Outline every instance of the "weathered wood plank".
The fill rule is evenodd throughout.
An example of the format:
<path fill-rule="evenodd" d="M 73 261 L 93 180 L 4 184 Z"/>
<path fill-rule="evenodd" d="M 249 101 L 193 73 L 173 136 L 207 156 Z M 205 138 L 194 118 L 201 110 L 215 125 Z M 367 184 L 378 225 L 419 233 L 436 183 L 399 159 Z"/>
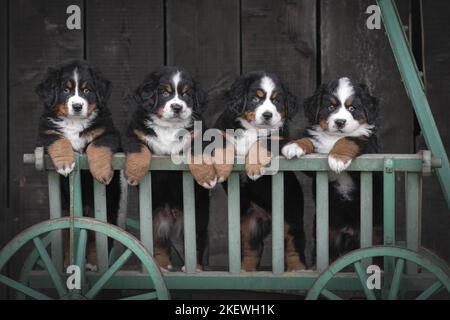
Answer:
<path fill-rule="evenodd" d="M 136 88 L 147 74 L 164 63 L 164 30 L 163 1 L 155 0 L 135 0 L 131 1 L 115 0 L 96 0 L 87 2 L 86 25 L 87 36 L 86 43 L 87 48 L 86 57 L 92 64 L 98 67 L 113 84 L 113 91 L 109 103 L 109 107 L 113 114 L 114 123 L 118 129 L 123 129 L 131 113 L 128 106 L 123 103 L 125 95 Z"/>
<path fill-rule="evenodd" d="M 450 112 L 448 105 L 450 98 L 450 44 L 448 40 L 450 32 L 450 22 L 447 17 L 450 10 L 450 2 L 443 0 L 423 1 L 422 6 L 424 38 L 423 42 L 424 62 L 427 96 L 440 134 L 448 155 L 450 151 L 450 129 L 448 123 Z M 450 240 L 450 214 L 437 179 L 435 175 L 429 177 L 425 177 L 423 181 L 423 206 L 422 237 L 423 245 L 431 249 L 449 262 L 450 258 L 450 251 L 448 247 Z M 418 149 L 426 149 L 425 145 L 418 143 Z"/>
<path fill-rule="evenodd" d="M 0 164 L 0 210 L 2 213 L 0 216 L 0 247 L 2 247 L 9 237 L 8 225 L 9 217 L 6 210 L 7 206 L 7 176 L 8 172 L 7 151 L 8 143 L 7 139 L 8 121 L 8 97 L 7 93 L 8 69 L 8 57 L 7 53 L 8 47 L 8 36 L 8 17 L 7 2 L 3 0 L 0 4 L 0 85 Z M 6 289 L 2 286 L 0 289 L 0 299 L 6 299 Z"/>
<path fill-rule="evenodd" d="M 46 175 L 38 172 L 31 166 L 25 165 L 21 162 L 23 154 L 34 151 L 37 134 L 39 116 L 43 113 L 43 108 L 36 95 L 34 89 L 41 80 L 47 68 L 67 59 L 76 58 L 82 58 L 83 48 L 83 30 L 68 30 L 66 26 L 67 15 L 66 10 L 69 5 L 75 4 L 82 7 L 83 1 L 79 0 L 36 0 L 25 0 L 23 1 L 10 1 L 9 15 L 10 19 L 10 75 L 9 79 L 10 101 L 10 124 L 9 128 L 10 144 L 9 156 L 10 164 L 10 177 L 9 186 L 11 210 L 14 215 L 10 228 L 14 234 L 31 224 L 49 218 L 47 179 Z"/>
<path fill-rule="evenodd" d="M 216 0 L 195 0 L 191 1 L 175 0 L 167 0 L 167 64 L 180 66 L 186 68 L 200 84 L 212 96 L 231 84 L 240 71 L 240 29 L 239 0 L 230 0 L 226 1 Z M 222 106 L 211 103 L 205 114 L 205 121 L 211 126 L 221 111 Z"/>

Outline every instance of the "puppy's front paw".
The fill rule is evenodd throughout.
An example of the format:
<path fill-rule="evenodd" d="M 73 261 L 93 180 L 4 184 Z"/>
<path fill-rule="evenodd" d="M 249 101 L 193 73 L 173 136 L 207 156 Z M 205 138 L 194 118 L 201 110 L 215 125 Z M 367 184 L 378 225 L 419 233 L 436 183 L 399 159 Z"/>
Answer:
<path fill-rule="evenodd" d="M 64 157 L 62 157 L 57 160 L 53 160 L 53 162 L 57 172 L 62 175 L 66 177 L 73 171 L 75 167 L 75 163 L 73 157 L 70 159 L 69 157 L 65 157 L 65 159 L 60 159 Z"/>
<path fill-rule="evenodd" d="M 295 143 L 291 143 L 284 146 L 281 151 L 284 156 L 288 159 L 291 159 L 296 157 L 298 158 L 306 154 L 306 152 L 299 146 Z"/>
<path fill-rule="evenodd" d="M 264 174 L 266 170 L 265 166 L 262 164 L 246 164 L 245 166 L 245 170 L 247 175 L 250 179 L 255 181 L 264 175 Z"/>
<path fill-rule="evenodd" d="M 328 158 L 328 160 L 329 166 L 331 170 L 337 173 L 340 173 L 347 169 L 350 165 L 352 161 L 352 159 L 348 157 L 335 154 L 330 154 Z"/>
<path fill-rule="evenodd" d="M 128 184 L 134 186 L 138 185 L 140 181 L 144 178 L 148 171 L 150 167 L 151 159 L 151 155 L 150 150 L 146 147 L 142 145 L 141 152 L 133 153 L 128 153 L 126 158 L 125 169 L 124 173 L 127 180 Z"/>
<path fill-rule="evenodd" d="M 198 156 L 190 157 L 189 162 L 189 167 L 192 175 L 194 179 L 198 184 L 207 189 L 212 189 L 217 183 L 217 179 L 216 172 L 212 163 L 211 158 L 210 161 L 206 161 L 201 155 Z"/>
<path fill-rule="evenodd" d="M 111 150 L 107 147 L 97 146 L 90 144 L 86 150 L 90 172 L 97 181 L 103 184 L 109 184 L 113 177 L 112 163 L 112 154 Z"/>
<path fill-rule="evenodd" d="M 217 178 L 217 182 L 220 183 L 225 182 L 223 181 L 227 180 L 231 173 L 233 168 L 233 164 L 214 164 L 214 167 L 216 172 Z"/>

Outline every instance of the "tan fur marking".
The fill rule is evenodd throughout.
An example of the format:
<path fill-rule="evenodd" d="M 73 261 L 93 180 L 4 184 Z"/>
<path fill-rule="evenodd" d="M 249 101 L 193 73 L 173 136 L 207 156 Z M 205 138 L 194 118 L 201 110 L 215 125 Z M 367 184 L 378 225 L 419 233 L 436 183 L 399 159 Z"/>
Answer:
<path fill-rule="evenodd" d="M 109 184 L 113 177 L 112 162 L 112 154 L 111 150 L 107 147 L 98 147 L 91 143 L 86 150 L 90 172 L 97 181 L 103 184 Z"/>
<path fill-rule="evenodd" d="M 66 104 L 57 104 L 53 109 L 56 115 L 56 116 L 63 117 L 68 115 L 68 108 Z"/>
<path fill-rule="evenodd" d="M 330 156 L 338 160 L 346 162 L 353 159 L 358 155 L 360 150 L 358 145 L 352 141 L 346 138 L 341 138 L 343 139 L 338 140 L 333 147 L 330 152 Z"/>
<path fill-rule="evenodd" d="M 105 129 L 103 128 L 96 128 L 98 129 L 91 130 L 83 133 L 82 136 L 83 137 L 89 140 L 89 141 L 93 141 L 94 140 L 100 136 L 105 132 Z"/>
<path fill-rule="evenodd" d="M 43 132 L 47 135 L 58 135 L 59 133 L 57 131 L 53 130 L 46 130 Z"/>
<path fill-rule="evenodd" d="M 363 118 L 363 119 L 358 120 L 359 124 L 362 125 L 367 123 L 367 119 Z"/>
<path fill-rule="evenodd" d="M 81 89 L 85 89 L 87 86 L 87 82 L 86 81 L 82 83 L 80 87 Z"/>
<path fill-rule="evenodd" d="M 202 186 L 206 185 L 210 185 L 214 181 L 216 181 L 216 172 L 213 165 L 213 161 L 211 157 L 207 155 L 195 155 L 193 156 L 189 154 L 188 157 L 188 164 L 192 175 L 195 181 Z"/>
<path fill-rule="evenodd" d="M 97 105 L 96 103 L 92 103 L 88 105 L 88 115 L 90 115 L 97 109 Z"/>
<path fill-rule="evenodd" d="M 184 94 L 188 92 L 189 88 L 186 84 L 182 89 L 181 93 Z"/>
<path fill-rule="evenodd" d="M 148 171 L 150 167 L 151 159 L 151 153 L 147 146 L 141 144 L 141 151 L 136 153 L 128 153 L 126 158 L 125 169 L 125 175 L 129 184 L 133 185 L 137 185 L 144 177 Z"/>
<path fill-rule="evenodd" d="M 70 142 L 67 138 L 63 138 L 57 140 L 47 148 L 49 156 L 52 160 L 53 164 L 57 170 L 63 170 L 67 168 L 71 168 L 74 163 L 74 153 Z"/>
<path fill-rule="evenodd" d="M 216 148 L 214 151 L 213 163 L 216 174 L 218 178 L 218 181 L 222 182 L 228 179 L 229 175 L 231 174 L 234 162 L 234 153 L 235 149 L 232 141 L 232 137 L 226 135 L 222 130 L 221 133 L 224 137 L 225 148 Z"/>
<path fill-rule="evenodd" d="M 245 171 L 249 177 L 262 175 L 265 167 L 269 164 L 272 158 L 271 152 L 265 148 L 260 140 L 257 140 L 248 151 L 245 161 Z"/>
<path fill-rule="evenodd" d="M 164 106 L 162 105 L 158 106 L 155 109 L 155 113 L 159 118 L 163 117 L 164 113 Z"/>
<path fill-rule="evenodd" d="M 66 87 L 70 89 L 72 89 L 73 85 L 71 81 L 69 79 L 66 83 Z"/>
<path fill-rule="evenodd" d="M 328 128 L 327 120 L 325 119 L 320 119 L 319 123 L 320 127 L 324 130 L 327 130 Z"/>
<path fill-rule="evenodd" d="M 271 97 L 272 101 L 273 99 L 277 99 L 276 98 L 279 94 L 279 92 L 274 92 Z"/>
<path fill-rule="evenodd" d="M 331 96 L 333 97 L 330 97 L 330 101 L 333 106 L 336 106 L 337 105 L 337 101 L 335 97 Z"/>
<path fill-rule="evenodd" d="M 248 272 L 256 271 L 257 266 L 260 258 L 257 250 L 251 246 L 250 242 L 251 238 L 251 226 L 250 228 L 252 218 L 252 214 L 247 214 L 241 217 L 241 241 L 242 253 L 241 270 Z"/>
<path fill-rule="evenodd" d="M 296 249 L 294 241 L 294 237 L 289 233 L 289 225 L 285 223 L 284 226 L 285 251 L 285 260 L 287 271 L 290 272 L 298 271 L 306 269 L 305 265 L 301 262 L 300 256 Z"/>
<path fill-rule="evenodd" d="M 262 90 L 256 90 L 256 94 L 259 98 L 263 98 L 265 96 L 265 92 Z"/>
<path fill-rule="evenodd" d="M 306 155 L 314 152 L 314 146 L 310 139 L 308 138 L 304 138 L 294 141 L 300 148 L 302 148 Z"/>
<path fill-rule="evenodd" d="M 172 93 L 173 89 L 172 91 L 172 86 L 170 84 L 166 84 L 164 87 L 164 90 L 170 93 Z"/>
<path fill-rule="evenodd" d="M 245 112 L 244 113 L 243 118 L 248 121 L 251 122 L 255 121 L 256 117 L 256 113 L 252 111 L 247 111 Z"/>
<path fill-rule="evenodd" d="M 348 107 L 352 106 L 353 102 L 353 97 L 349 97 L 345 102 L 345 104 L 343 104 L 347 107 Z"/>

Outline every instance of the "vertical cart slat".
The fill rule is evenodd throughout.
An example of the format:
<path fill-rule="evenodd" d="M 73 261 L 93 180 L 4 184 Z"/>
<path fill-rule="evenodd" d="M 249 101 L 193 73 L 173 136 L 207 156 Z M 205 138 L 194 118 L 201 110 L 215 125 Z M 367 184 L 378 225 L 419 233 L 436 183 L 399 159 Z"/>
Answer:
<path fill-rule="evenodd" d="M 384 163 L 383 184 L 384 189 L 383 194 L 384 209 L 383 222 L 384 228 L 383 232 L 384 238 L 384 245 L 395 245 L 395 180 L 394 159 L 385 159 Z M 383 298 L 387 298 L 388 291 L 395 264 L 395 259 L 391 257 L 384 257 L 384 278 L 382 292 Z"/>
<path fill-rule="evenodd" d="M 95 219 L 105 222 L 107 222 L 107 210 L 106 187 L 94 179 L 94 201 L 95 215 Z M 99 271 L 102 272 L 106 271 L 108 267 L 108 241 L 107 236 L 97 232 L 95 233 L 97 261 L 97 266 Z"/>
<path fill-rule="evenodd" d="M 328 183 L 328 172 L 317 172 L 316 175 L 316 240 L 317 271 L 320 272 L 324 271 L 327 267 L 329 263 L 329 222 Z"/>
<path fill-rule="evenodd" d="M 153 232 L 152 209 L 152 195 L 151 178 L 151 174 L 147 173 L 143 180 L 140 182 L 139 189 L 139 204 L 140 226 L 140 239 L 144 247 L 153 255 Z"/>
<path fill-rule="evenodd" d="M 241 250 L 240 227 L 240 194 L 239 173 L 234 172 L 230 176 L 228 180 L 228 233 L 229 255 L 229 271 L 233 273 L 239 273 L 241 268 Z"/>
<path fill-rule="evenodd" d="M 48 171 L 48 181 L 49 201 L 50 219 L 60 218 L 62 211 L 61 201 L 60 182 L 60 175 L 55 171 Z M 60 272 L 63 270 L 63 259 L 62 238 L 62 234 L 61 230 L 57 230 L 52 232 L 51 239 L 51 256 L 57 270 Z"/>
<path fill-rule="evenodd" d="M 372 172 L 361 172 L 361 194 L 360 231 L 360 244 L 361 248 L 364 248 L 372 246 L 373 236 L 373 176 Z M 368 259 L 362 262 L 366 268 L 371 263 L 371 259 Z"/>
<path fill-rule="evenodd" d="M 284 181 L 284 172 L 279 172 L 272 176 L 272 263 L 273 273 L 276 274 L 282 273 L 284 270 Z"/>
<path fill-rule="evenodd" d="M 417 252 L 420 247 L 421 218 L 422 180 L 421 174 L 408 172 L 405 175 L 405 184 L 406 190 L 405 194 L 406 200 L 406 236 L 407 248 Z M 408 274 L 418 273 L 417 265 L 408 262 L 406 268 Z"/>
<path fill-rule="evenodd" d="M 187 172 L 183 172 L 183 201 L 184 223 L 184 235 L 185 257 L 185 267 L 187 273 L 195 273 L 196 271 L 197 260 L 196 247 L 196 239 L 195 232 L 196 234 L 195 209 L 195 202 L 194 183 L 191 173 L 186 171 Z"/>

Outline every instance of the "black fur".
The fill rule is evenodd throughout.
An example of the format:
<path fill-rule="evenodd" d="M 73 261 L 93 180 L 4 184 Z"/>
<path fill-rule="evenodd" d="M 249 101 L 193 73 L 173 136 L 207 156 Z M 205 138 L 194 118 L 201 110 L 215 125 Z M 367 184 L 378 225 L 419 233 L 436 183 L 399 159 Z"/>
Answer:
<path fill-rule="evenodd" d="M 360 243 L 360 173 L 347 171 L 353 182 L 355 187 L 352 192 L 344 196 L 338 192 L 338 181 L 329 182 L 329 209 L 330 231 L 330 258 L 334 260 L 341 255 L 358 248 Z M 364 121 L 373 127 L 371 136 L 361 136 L 345 137 L 359 146 L 359 155 L 366 154 L 375 154 L 381 152 L 376 133 L 376 128 L 378 116 L 378 99 L 371 95 L 367 86 L 363 84 L 352 84 L 354 91 L 352 106 L 356 109 L 352 112 L 353 119 Z M 334 111 L 329 109 L 330 99 L 338 86 L 339 78 L 326 84 L 322 84 L 311 97 L 307 98 L 304 104 L 304 112 L 309 121 L 310 126 L 305 132 L 304 136 L 313 140 L 318 138 L 312 134 L 322 119 L 327 119 Z M 383 201 L 382 174 L 378 172 L 373 174 L 373 221 L 374 227 L 379 228 L 382 224 Z M 311 173 L 313 179 L 313 188 L 314 200 L 316 193 L 316 186 L 315 175 Z"/>
<path fill-rule="evenodd" d="M 73 60 L 54 67 L 50 67 L 41 83 L 36 87 L 36 92 L 44 106 L 44 111 L 39 122 L 37 146 L 43 146 L 47 152 L 49 146 L 58 140 L 64 138 L 63 127 L 64 121 L 67 117 L 60 114 L 56 111 L 56 106 L 61 104 L 67 106 L 69 97 L 73 96 L 73 92 L 66 92 L 66 82 L 72 78 L 74 70 L 77 69 L 80 77 L 80 82 L 86 82 L 89 91 L 79 93 L 90 104 L 96 104 L 95 109 L 97 113 L 79 135 L 87 134 L 101 128 L 104 132 L 94 140 L 77 149 L 73 146 L 75 152 L 84 153 L 89 144 L 109 148 L 113 154 L 121 150 L 119 133 L 114 126 L 110 112 L 106 104 L 111 92 L 111 84 L 99 71 L 93 68 L 85 61 Z M 121 191 L 120 186 L 120 174 L 117 170 L 114 174 L 112 181 L 106 186 L 107 208 L 108 223 L 116 223 Z M 94 208 L 93 193 L 93 178 L 90 172 L 86 170 L 81 173 L 83 207 L 93 212 Z M 63 210 L 69 211 L 69 189 L 68 178 L 61 176 Z"/>
<path fill-rule="evenodd" d="M 279 102 L 276 110 L 282 114 L 283 124 L 279 129 L 280 140 L 280 149 L 289 139 L 287 121 L 294 115 L 297 110 L 296 98 L 280 80 L 276 75 L 260 71 L 243 75 L 236 79 L 229 90 L 223 93 L 221 103 L 226 108 L 216 121 L 215 128 L 222 130 L 231 129 L 236 130 L 240 129 L 245 130 L 240 120 L 245 111 L 255 111 L 261 103 L 252 103 L 252 98 L 255 94 L 255 90 L 259 89 L 259 83 L 264 76 L 269 76 L 275 83 L 275 90 L 279 92 Z M 255 181 L 251 180 L 247 177 L 241 177 L 240 193 L 241 217 L 253 210 L 263 213 L 256 219 L 257 227 L 252 236 L 250 244 L 262 254 L 263 242 L 271 230 L 272 191 L 271 182 L 273 178 L 269 175 L 265 175 Z M 290 234 L 294 237 L 295 247 L 303 262 L 305 244 L 303 226 L 303 194 L 301 186 L 293 172 L 284 172 L 284 212 L 285 222 L 290 226 Z M 269 151 L 272 146 L 268 145 Z"/>
<path fill-rule="evenodd" d="M 157 115 L 157 108 L 162 106 L 174 96 L 164 97 L 163 87 L 171 82 L 171 78 L 179 71 L 181 75 L 182 84 L 186 84 L 189 90 L 187 95 L 181 98 L 192 111 L 190 118 L 184 129 L 191 132 L 194 128 L 194 121 L 203 121 L 202 116 L 206 95 L 197 82 L 183 69 L 176 67 L 164 67 L 149 74 L 135 92 L 131 100 L 134 111 L 126 132 L 124 144 L 126 154 L 140 152 L 143 145 L 149 148 L 153 155 L 169 155 L 160 153 L 142 140 L 136 134 L 134 130 L 138 130 L 148 137 L 157 137 L 156 129 L 158 125 L 154 120 Z M 168 171 L 153 171 L 152 176 L 152 203 L 154 212 L 162 208 L 174 209 L 183 211 L 183 195 L 182 172 Z M 201 265 L 207 241 L 207 229 L 209 218 L 209 191 L 195 183 L 195 200 L 197 247 L 197 260 Z M 163 247 L 170 248 L 172 244 L 169 234 L 165 233 L 157 233 L 159 242 Z M 191 148 L 195 142 L 192 138 Z M 178 88 L 171 88 L 178 91 Z"/>

